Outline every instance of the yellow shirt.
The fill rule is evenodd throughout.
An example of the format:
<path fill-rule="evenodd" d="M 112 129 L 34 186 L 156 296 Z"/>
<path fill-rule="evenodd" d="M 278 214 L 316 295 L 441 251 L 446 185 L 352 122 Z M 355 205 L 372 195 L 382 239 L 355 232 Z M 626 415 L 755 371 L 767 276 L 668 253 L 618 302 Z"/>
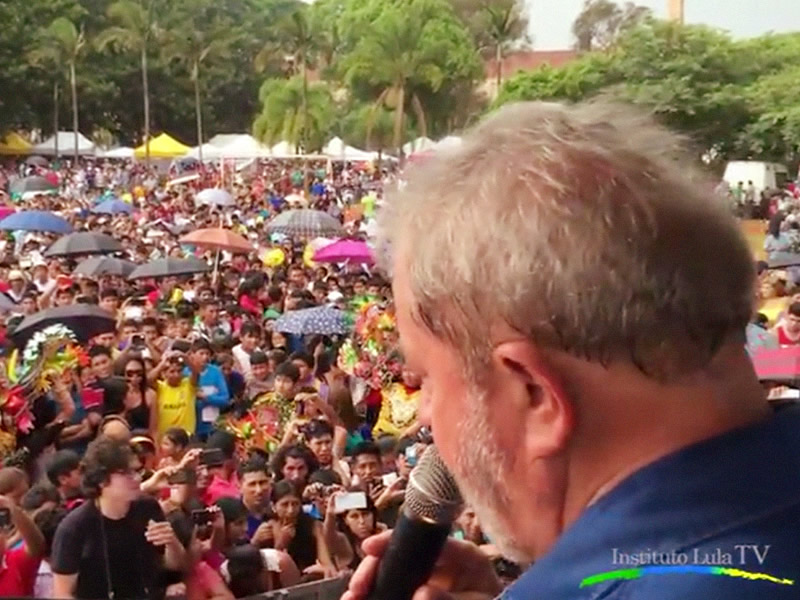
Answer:
<path fill-rule="evenodd" d="M 382 390 L 382 402 L 379 416 L 373 431 L 373 435 L 388 434 L 399 436 L 416 421 L 417 411 L 421 394 L 420 390 L 413 390 L 400 383 L 395 383 Z"/>
<path fill-rule="evenodd" d="M 179 427 L 187 431 L 190 435 L 195 433 L 196 427 L 196 389 L 189 377 L 184 377 L 179 386 L 174 387 L 169 385 L 164 381 L 158 381 L 157 386 L 158 421 L 158 435 L 163 435 L 166 430 L 172 427 Z"/>

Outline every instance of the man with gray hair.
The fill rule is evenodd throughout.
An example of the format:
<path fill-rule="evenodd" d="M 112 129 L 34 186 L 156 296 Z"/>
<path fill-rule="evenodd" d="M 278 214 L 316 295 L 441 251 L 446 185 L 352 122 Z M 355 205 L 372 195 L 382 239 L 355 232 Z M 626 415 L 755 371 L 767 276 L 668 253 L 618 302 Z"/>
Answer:
<path fill-rule="evenodd" d="M 408 183 L 382 210 L 382 248 L 388 248 L 401 339 L 408 366 L 423 379 L 422 422 L 432 427 L 437 446 L 491 541 L 509 558 L 531 567 L 503 595 L 514 600 L 800 598 L 800 410 L 771 410 L 744 347 L 744 331 L 753 310 L 755 265 L 736 222 L 680 157 L 679 143 L 669 133 L 629 108 L 602 103 L 567 106 L 537 103 L 505 107 L 466 137 L 459 148 L 438 154 L 408 175 Z M 502 591 L 483 558 L 470 546 L 453 540 L 446 545 L 436 578 L 419 590 L 414 600 L 467 591 L 490 597 Z M 365 542 L 366 557 L 351 582 L 347 600 L 364 599 L 387 541 L 386 534 Z"/>

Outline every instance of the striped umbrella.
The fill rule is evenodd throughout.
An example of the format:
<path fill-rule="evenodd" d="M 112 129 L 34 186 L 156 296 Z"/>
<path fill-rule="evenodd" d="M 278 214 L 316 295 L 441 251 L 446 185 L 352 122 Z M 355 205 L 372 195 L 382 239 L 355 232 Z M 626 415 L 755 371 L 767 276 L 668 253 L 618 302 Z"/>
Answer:
<path fill-rule="evenodd" d="M 268 233 L 279 233 L 294 238 L 309 239 L 320 237 L 340 238 L 344 236 L 345 232 L 340 222 L 330 215 L 322 211 L 307 209 L 297 209 L 284 212 L 278 215 L 267 224 Z"/>

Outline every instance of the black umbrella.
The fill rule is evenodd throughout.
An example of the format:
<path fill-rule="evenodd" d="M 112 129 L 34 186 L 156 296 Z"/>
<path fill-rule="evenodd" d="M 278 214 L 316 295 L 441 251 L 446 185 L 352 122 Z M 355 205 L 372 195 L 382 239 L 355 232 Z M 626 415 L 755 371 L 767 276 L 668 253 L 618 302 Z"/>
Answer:
<path fill-rule="evenodd" d="M 10 312 L 14 311 L 18 309 L 17 305 L 4 293 L 0 292 L 0 312 Z"/>
<path fill-rule="evenodd" d="M 310 239 L 320 237 L 340 238 L 344 236 L 344 230 L 340 222 L 330 215 L 322 211 L 307 209 L 296 209 L 280 213 L 268 223 L 267 230 L 271 233 L 280 233 L 290 237 Z"/>
<path fill-rule="evenodd" d="M 88 277 L 95 277 L 105 275 L 123 276 L 127 277 L 134 271 L 137 265 L 132 262 L 112 257 L 102 256 L 95 256 L 82 261 L 76 268 L 73 273 L 76 275 L 82 275 Z"/>
<path fill-rule="evenodd" d="M 116 321 L 113 314 L 95 305 L 83 304 L 75 304 L 43 310 L 27 317 L 16 327 L 11 337 L 17 347 L 23 348 L 27 342 L 35 333 L 52 325 L 59 324 L 63 325 L 71 330 L 81 342 L 86 342 L 98 335 L 116 330 Z"/>
<path fill-rule="evenodd" d="M 108 235 L 100 233 L 84 232 L 79 232 L 64 236 L 52 244 L 45 252 L 45 256 L 51 257 L 58 256 L 67 256 L 97 254 L 105 254 L 122 251 L 123 247 L 119 241 Z"/>
<path fill-rule="evenodd" d="M 35 166 L 45 167 L 49 166 L 49 161 L 45 158 L 41 156 L 35 156 L 31 156 L 26 159 L 25 164 Z"/>
<path fill-rule="evenodd" d="M 170 258 L 158 259 L 137 267 L 127 278 L 131 280 L 150 278 L 159 278 L 200 273 L 209 271 L 210 267 L 206 262 L 193 258 L 184 259 Z"/>

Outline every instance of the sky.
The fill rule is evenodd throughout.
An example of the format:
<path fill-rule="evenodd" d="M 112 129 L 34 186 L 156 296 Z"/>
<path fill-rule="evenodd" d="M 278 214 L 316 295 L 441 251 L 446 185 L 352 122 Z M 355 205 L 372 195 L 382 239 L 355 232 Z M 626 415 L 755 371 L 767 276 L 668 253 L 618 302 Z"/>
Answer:
<path fill-rule="evenodd" d="M 685 0 L 685 22 L 693 24 L 704 24 L 728 30 L 736 37 L 751 37 L 771 32 L 800 31 L 800 4 L 795 0 Z M 583 5 L 583 0 L 525 0 L 529 11 L 530 29 L 535 50 L 567 49 L 572 45 L 571 25 Z M 657 17 L 666 17 L 667 0 L 637 0 L 636 4 L 652 8 Z"/>

